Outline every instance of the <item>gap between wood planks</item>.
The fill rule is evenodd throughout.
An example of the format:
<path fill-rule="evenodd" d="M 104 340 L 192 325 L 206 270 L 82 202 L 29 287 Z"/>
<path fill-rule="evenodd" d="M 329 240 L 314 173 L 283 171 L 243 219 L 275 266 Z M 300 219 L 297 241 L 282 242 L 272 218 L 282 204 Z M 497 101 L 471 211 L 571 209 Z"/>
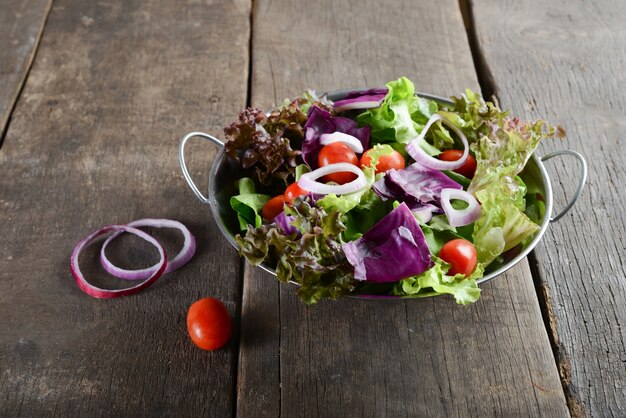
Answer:
<path fill-rule="evenodd" d="M 234 318 L 236 326 L 233 334 L 233 338 L 237 343 L 234 350 L 231 372 L 233 377 L 231 393 L 233 394 L 232 403 L 232 417 L 237 417 L 239 384 L 239 370 L 241 347 L 241 326 L 243 306 L 243 302 L 244 284 L 246 268 L 246 260 L 240 257 L 239 264 L 239 277 L 238 298 L 236 306 L 235 318 Z M 253 29 L 255 9 L 255 0 L 250 0 L 249 24 L 248 25 L 249 30 L 248 49 L 248 66 L 247 83 L 246 100 L 245 107 L 252 107 L 252 85 L 253 79 L 252 75 L 253 59 Z"/>
<path fill-rule="evenodd" d="M 54 0 L 50 0 L 39 30 L 28 61 L 23 75 L 21 79 L 18 83 L 17 90 L 14 95 L 13 102 L 9 104 L 8 109 L 9 107 L 7 118 L 4 126 L 0 126 L 0 149 L 1 149 L 14 113 L 17 104 L 21 96 L 29 76 L 38 51 L 49 16 L 53 6 Z"/>
<path fill-rule="evenodd" d="M 569 360 L 559 340 L 555 319 L 552 308 L 552 302 L 542 279 L 537 264 L 537 260 L 533 250 L 527 257 L 544 324 L 547 332 L 570 414 L 574 417 L 582 417 L 586 416 L 584 407 L 571 383 L 571 368 Z M 458 0 L 465 27 L 477 75 L 481 89 L 482 96 L 491 100 L 498 106 L 497 87 L 480 45 L 474 23 L 471 0 Z"/>

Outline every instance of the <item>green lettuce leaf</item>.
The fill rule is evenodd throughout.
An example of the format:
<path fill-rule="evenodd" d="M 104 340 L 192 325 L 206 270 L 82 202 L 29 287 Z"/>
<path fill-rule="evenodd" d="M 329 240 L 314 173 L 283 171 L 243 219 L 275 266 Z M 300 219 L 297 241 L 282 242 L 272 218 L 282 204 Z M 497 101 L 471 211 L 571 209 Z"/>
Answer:
<path fill-rule="evenodd" d="M 255 193 L 255 186 L 252 179 L 245 177 L 236 182 L 239 191 L 239 195 L 231 197 L 230 202 L 232 209 L 236 211 L 239 220 L 240 230 L 246 230 L 249 224 L 259 228 L 262 223 L 262 219 L 259 213 L 265 204 L 270 198 L 270 196 L 262 194 Z"/>
<path fill-rule="evenodd" d="M 489 119 L 483 113 L 481 127 L 485 133 L 471 144 L 471 149 L 477 160 L 477 169 L 468 190 L 481 202 L 482 216 L 474 223 L 473 242 L 477 249 L 479 262 L 487 265 L 503 252 L 520 244 L 524 245 L 531 240 L 540 227 L 524 213 L 526 205 L 525 198 L 527 187 L 518 176 L 541 140 L 562 135 L 562 129 L 551 126 L 546 121 L 524 122 L 517 118 L 511 118 L 491 106 Z M 476 119 L 471 123 L 478 123 L 476 114 L 468 111 Z"/>
<path fill-rule="evenodd" d="M 474 224 L 473 241 L 477 250 L 478 260 L 486 265 L 492 262 L 497 256 L 519 244 L 525 245 L 541 228 L 535 223 L 515 204 L 515 200 L 501 195 L 495 187 L 494 190 L 482 189 L 475 195 L 481 203 L 482 215 Z"/>
<path fill-rule="evenodd" d="M 370 190 L 375 181 L 375 172 L 373 168 L 369 167 L 366 167 L 362 169 L 366 179 L 366 186 L 355 192 L 338 196 L 334 194 L 329 194 L 320 199 L 316 202 L 317 206 L 321 207 L 329 213 L 333 211 L 338 211 L 343 214 L 354 208 L 359 204 L 364 193 Z"/>
<path fill-rule="evenodd" d="M 357 119 L 360 126 L 368 125 L 372 127 L 371 134 L 374 142 L 384 143 L 397 142 L 404 144 L 415 138 L 431 116 L 439 109 L 436 102 L 415 96 L 414 84 L 404 76 L 397 80 L 387 83 L 389 92 L 379 107 L 360 114 Z"/>
<path fill-rule="evenodd" d="M 311 171 L 308 165 L 304 164 L 299 164 L 301 165 L 296 166 L 295 171 L 295 180 L 296 182 L 299 181 L 299 180 L 303 173 L 304 174 Z"/>
<path fill-rule="evenodd" d="M 458 274 L 454 276 L 447 275 L 450 265 L 437 257 L 431 256 L 436 265 L 417 276 L 401 280 L 394 288 L 393 294 L 398 295 L 419 295 L 423 293 L 430 295 L 433 291 L 437 294 L 449 294 L 453 295 L 457 303 L 464 305 L 475 302 L 480 298 L 480 290 L 476 284 L 476 280 L 484 275 L 484 266 L 479 263 L 473 273 L 468 277 Z"/>
<path fill-rule="evenodd" d="M 342 233 L 342 238 L 344 242 L 352 241 L 359 238 L 393 209 L 393 202 L 389 200 L 383 201 L 372 189 L 368 189 L 363 195 L 358 205 L 343 215 L 342 220 L 346 226 L 346 230 Z"/>

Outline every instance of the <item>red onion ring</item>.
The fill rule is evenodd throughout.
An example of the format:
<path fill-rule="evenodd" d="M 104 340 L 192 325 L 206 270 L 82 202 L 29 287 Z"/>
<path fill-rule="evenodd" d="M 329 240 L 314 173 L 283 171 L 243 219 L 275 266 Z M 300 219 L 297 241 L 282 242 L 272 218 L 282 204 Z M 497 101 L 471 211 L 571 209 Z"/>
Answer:
<path fill-rule="evenodd" d="M 157 240 L 148 234 L 138 229 L 124 225 L 110 225 L 102 228 L 90 234 L 79 242 L 73 251 L 70 260 L 70 270 L 79 288 L 88 295 L 98 298 L 112 298 L 131 295 L 136 293 L 152 285 L 163 273 L 167 264 L 167 258 L 164 250 Z M 136 235 L 155 246 L 159 252 L 160 260 L 157 264 L 157 269 L 146 280 L 135 286 L 130 288 L 113 290 L 107 289 L 102 289 L 87 282 L 80 269 L 78 259 L 85 246 L 98 237 L 109 232 L 128 232 Z"/>
<path fill-rule="evenodd" d="M 469 145 L 466 137 L 459 128 L 438 114 L 433 114 L 417 138 L 410 141 L 406 148 L 409 155 L 417 162 L 428 168 L 439 170 L 454 170 L 459 168 L 465 164 L 469 154 Z M 457 161 L 443 161 L 429 155 L 421 148 L 420 144 L 433 123 L 439 120 L 453 131 L 460 139 L 464 147 L 462 156 Z"/>
<path fill-rule="evenodd" d="M 481 209 L 480 205 L 473 195 L 465 191 L 451 188 L 444 188 L 441 192 L 441 206 L 447 216 L 448 222 L 451 226 L 455 227 L 467 225 L 477 220 L 481 214 Z M 451 204 L 452 199 L 462 200 L 468 203 L 468 207 L 461 210 L 454 209 Z"/>
<path fill-rule="evenodd" d="M 180 230 L 184 237 L 184 242 L 182 247 L 178 254 L 170 261 L 169 261 L 163 274 L 176 270 L 186 264 L 195 254 L 196 244 L 194 237 L 185 225 L 177 221 L 166 219 L 142 219 L 128 223 L 127 226 L 134 227 L 141 227 L 174 228 Z M 123 232 L 116 232 L 106 239 L 102 247 L 100 254 L 100 260 L 103 267 L 110 274 L 121 279 L 130 280 L 142 280 L 147 278 L 153 274 L 158 269 L 159 263 L 145 269 L 129 270 L 123 269 L 113 264 L 106 256 L 105 251 L 110 242 L 120 235 Z"/>
<path fill-rule="evenodd" d="M 366 186 L 367 180 L 362 170 L 358 167 L 349 163 L 336 163 L 321 167 L 311 172 L 302 174 L 297 184 L 303 189 L 315 194 L 335 194 L 337 195 L 355 192 Z M 337 172 L 350 172 L 357 175 L 356 179 L 348 183 L 341 185 L 324 184 L 316 181 L 319 178 Z"/>
<path fill-rule="evenodd" d="M 350 103 L 336 102 L 334 107 L 336 112 L 342 112 L 348 110 L 367 109 L 379 107 L 383 100 L 384 99 L 379 99 L 381 100 L 377 100 L 361 101 L 360 102 L 354 101 L 350 102 Z"/>
<path fill-rule="evenodd" d="M 332 143 L 339 142 L 343 143 L 351 149 L 356 153 L 359 154 L 363 153 L 363 145 L 360 140 L 355 137 L 351 135 L 336 131 L 338 132 L 323 134 L 320 137 L 320 143 L 323 145 L 327 145 Z"/>

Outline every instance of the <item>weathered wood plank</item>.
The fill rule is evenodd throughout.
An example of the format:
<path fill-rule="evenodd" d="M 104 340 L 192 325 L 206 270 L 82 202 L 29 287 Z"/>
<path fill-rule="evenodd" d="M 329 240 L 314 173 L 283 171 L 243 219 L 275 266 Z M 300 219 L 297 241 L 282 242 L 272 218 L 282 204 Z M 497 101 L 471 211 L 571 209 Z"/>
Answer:
<path fill-rule="evenodd" d="M 207 207 L 200 204 L 188 189 L 178 169 L 178 138 L 190 130 L 217 132 L 246 104 L 250 2 L 140 1 L 87 2 L 76 0 L 57 0 L 52 9 L 35 63 L 15 110 L 0 156 L 0 229 L 4 235 L 0 247 L 0 411 L 6 416 L 193 416 L 228 416 L 232 414 L 238 341 L 234 340 L 226 349 L 208 354 L 194 347 L 187 336 L 185 318 L 189 304 L 202 297 L 213 296 L 223 299 L 233 314 L 238 310 L 240 279 L 239 259 L 220 235 Z M 79 239 L 100 226 L 147 217 L 177 219 L 189 226 L 199 242 L 197 254 L 188 266 L 159 280 L 151 289 L 132 297 L 109 300 L 94 300 L 77 289 L 69 271 L 69 255 Z M 216 150 L 207 144 L 195 144 L 189 151 L 192 174 L 206 185 L 209 167 Z M 129 254 L 136 261 L 150 262 L 148 252 Z M 174 240 L 175 234 L 159 233 L 160 237 Z M 86 256 L 85 268 L 91 264 Z"/>
<path fill-rule="evenodd" d="M 590 170 L 588 183 L 581 199 L 563 219 L 551 225 L 544 239 L 535 252 L 540 283 L 547 297 L 547 313 L 553 328 L 557 357 L 572 413 L 594 416 L 626 416 L 626 279 L 626 227 L 624 222 L 626 201 L 626 163 L 622 145 L 626 107 L 626 72 L 626 34 L 623 23 L 626 18 L 624 2 L 607 0 L 591 3 L 580 1 L 500 1 L 472 0 L 477 38 L 497 95 L 503 105 L 529 118 L 546 117 L 563 126 L 569 134 L 565 143 L 546 143 L 540 148 L 542 153 L 565 148 L 577 150 L 586 156 Z M 556 211 L 575 190 L 579 166 L 569 158 L 547 162 L 556 194 Z"/>
<path fill-rule="evenodd" d="M 16 2 L 11 0 L 0 0 L 0 51 L 0 147 L 12 111 L 29 70 L 48 14 L 53 0 L 28 0 Z"/>
<path fill-rule="evenodd" d="M 242 318 L 242 343 L 249 333 L 255 332 L 252 346 L 241 344 L 238 411 L 243 416 L 255 415 L 278 416 L 567 416 L 567 409 L 527 263 L 523 262 L 508 274 L 483 286 L 482 301 L 468 308 L 458 307 L 450 297 L 389 303 L 348 299 L 307 308 L 299 302 L 290 286 L 277 286 L 272 276 L 246 267 Z M 457 1 L 417 2 L 399 1 L 384 3 L 369 1 L 356 2 L 256 1 L 253 24 L 253 65 L 252 104 L 268 107 L 311 86 L 319 90 L 353 87 L 379 86 L 404 74 L 415 80 L 419 90 L 447 96 L 468 88 L 479 89 Z"/>

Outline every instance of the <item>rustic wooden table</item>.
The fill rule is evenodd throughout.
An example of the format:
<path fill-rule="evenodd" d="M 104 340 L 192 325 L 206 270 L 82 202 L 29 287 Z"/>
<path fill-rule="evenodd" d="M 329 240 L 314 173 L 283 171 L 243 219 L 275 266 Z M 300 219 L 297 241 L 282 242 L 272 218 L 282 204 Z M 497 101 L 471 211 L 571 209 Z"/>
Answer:
<path fill-rule="evenodd" d="M 623 2 L 454 0 L 437 1 L 175 0 L 150 1 L 0 0 L 0 390 L 0 415 L 5 416 L 369 416 L 626 416 L 625 157 L 619 141 L 626 127 L 626 7 Z M 561 221 L 553 224 L 533 254 L 501 277 L 482 286 L 482 300 L 465 309 L 448 297 L 392 303 L 345 300 L 306 307 L 296 299 L 293 287 L 277 285 L 272 277 L 243 263 L 219 233 L 208 208 L 197 201 L 185 185 L 176 160 L 179 136 L 194 129 L 219 134 L 247 103 L 266 108 L 311 86 L 318 90 L 381 85 L 404 74 L 416 82 L 417 89 L 448 97 L 468 87 L 496 97 L 502 106 L 528 118 L 545 117 L 566 127 L 568 139 L 542 144 L 540 154 L 566 147 L 585 154 L 591 171 L 583 197 Z M 80 238 L 100 226 L 146 217 L 174 218 L 189 226 L 198 239 L 198 253 L 189 265 L 137 296 L 112 300 L 91 299 L 76 287 L 68 268 L 70 251 Z M 227 348 L 210 353 L 195 349 L 185 333 L 185 314 L 190 303 L 205 295 L 222 298 L 235 318 L 235 333 Z M 548 163 L 559 208 L 576 188 L 578 167 L 574 161 L 565 158 Z M 193 175 L 203 179 L 217 150 L 200 143 L 190 157 Z"/>

